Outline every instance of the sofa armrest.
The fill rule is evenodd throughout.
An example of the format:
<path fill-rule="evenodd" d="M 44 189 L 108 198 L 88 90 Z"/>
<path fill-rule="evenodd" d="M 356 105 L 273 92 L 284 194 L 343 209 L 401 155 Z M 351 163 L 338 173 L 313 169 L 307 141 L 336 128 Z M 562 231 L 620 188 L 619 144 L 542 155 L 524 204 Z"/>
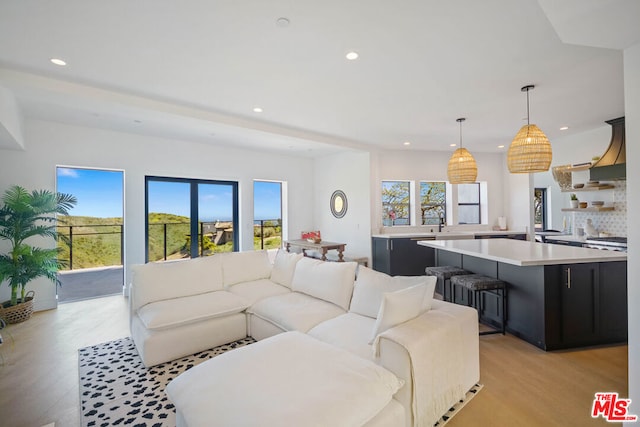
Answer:
<path fill-rule="evenodd" d="M 378 345 L 379 363 L 404 380 L 407 385 L 396 394 L 396 399 L 412 413 L 414 425 L 433 425 L 446 410 L 463 397 L 465 392 L 479 381 L 479 345 L 477 312 L 471 308 L 434 300 L 432 309 L 409 321 L 381 333 Z"/>

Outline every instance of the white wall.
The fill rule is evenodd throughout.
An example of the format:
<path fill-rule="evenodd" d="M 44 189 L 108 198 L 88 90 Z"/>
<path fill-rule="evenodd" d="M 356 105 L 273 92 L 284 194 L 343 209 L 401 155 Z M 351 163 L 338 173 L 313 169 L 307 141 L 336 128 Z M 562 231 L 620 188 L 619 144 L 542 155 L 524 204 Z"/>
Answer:
<path fill-rule="evenodd" d="M 382 207 L 380 197 L 380 184 L 382 180 L 407 180 L 416 182 L 423 181 L 447 181 L 447 168 L 451 152 L 433 152 L 405 150 L 401 151 L 386 151 L 378 153 L 373 159 L 371 167 L 376 169 L 376 173 L 372 175 L 371 189 L 378 194 L 372 201 L 372 232 L 376 234 L 381 232 L 382 226 Z M 490 226 L 496 225 L 498 216 L 510 216 L 505 209 L 505 199 L 503 183 L 505 170 L 504 166 L 505 158 L 503 154 L 495 153 L 472 153 L 476 161 L 478 169 L 477 182 L 487 182 L 488 198 L 486 223 Z M 401 232 L 408 227 L 399 226 L 390 228 L 386 227 L 384 232 Z"/>
<path fill-rule="evenodd" d="M 23 134 L 23 124 L 22 115 L 14 96 L 9 90 L 0 86 L 0 147 L 5 148 L 10 148 L 19 149 L 24 147 Z"/>
<path fill-rule="evenodd" d="M 636 167 L 640 159 L 640 43 L 624 51 L 625 122 L 627 143 L 626 147 L 628 164 L 632 166 L 627 168 L 627 206 L 631 223 L 640 212 L 640 168 Z M 628 336 L 629 348 L 629 377 L 628 381 L 629 389 L 629 397 L 632 401 L 630 412 L 640 416 L 640 271 L 640 227 L 628 225 L 628 310 L 629 316 L 628 320 L 629 332 Z M 625 423 L 630 426 L 637 423 Z"/>
<path fill-rule="evenodd" d="M 144 197 L 144 176 L 149 175 L 209 179 L 234 180 L 239 182 L 240 201 L 241 249 L 250 251 L 253 247 L 253 179 L 262 179 L 287 181 L 289 199 L 288 214 L 290 235 L 296 235 L 300 230 L 314 227 L 314 198 L 312 193 L 314 164 L 312 159 L 284 156 L 218 147 L 208 145 L 121 133 L 98 129 L 86 128 L 41 121 L 26 121 L 25 126 L 26 151 L 0 150 L 0 193 L 15 184 L 31 189 L 55 189 L 55 165 L 121 169 L 125 171 L 125 263 L 127 267 L 145 261 Z M 54 286 L 46 280 L 38 280 L 29 287 L 36 291 L 35 310 L 56 307 Z M 9 287 L 4 283 L 0 289 L 0 300 L 8 299 Z M 125 284 L 129 276 L 127 271 Z"/>
<path fill-rule="evenodd" d="M 323 240 L 346 243 L 345 256 L 352 257 L 370 257 L 371 252 L 370 221 L 370 155 L 366 152 L 348 152 L 315 159 L 315 170 L 314 186 L 315 199 L 314 217 L 316 228 L 320 230 Z M 330 198 L 335 190 L 342 190 L 346 194 L 348 205 L 346 215 L 342 218 L 335 218 L 330 211 Z"/>

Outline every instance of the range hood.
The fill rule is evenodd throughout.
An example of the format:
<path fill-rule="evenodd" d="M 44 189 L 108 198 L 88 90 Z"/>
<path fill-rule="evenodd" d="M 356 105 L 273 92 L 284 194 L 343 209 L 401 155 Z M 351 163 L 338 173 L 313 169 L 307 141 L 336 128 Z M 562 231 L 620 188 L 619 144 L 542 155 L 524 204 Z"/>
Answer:
<path fill-rule="evenodd" d="M 612 126 L 612 135 L 610 143 L 606 151 L 596 163 L 590 168 L 590 179 L 599 181 L 610 180 L 621 180 L 626 179 L 626 159 L 625 136 L 625 117 L 605 121 Z"/>

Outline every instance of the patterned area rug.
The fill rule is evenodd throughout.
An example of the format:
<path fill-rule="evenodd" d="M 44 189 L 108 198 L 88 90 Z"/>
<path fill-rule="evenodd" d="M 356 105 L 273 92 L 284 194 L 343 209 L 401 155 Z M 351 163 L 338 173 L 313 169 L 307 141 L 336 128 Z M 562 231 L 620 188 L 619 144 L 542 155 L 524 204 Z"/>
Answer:
<path fill-rule="evenodd" d="M 232 349 L 256 342 L 253 338 L 248 338 L 201 352 L 187 357 L 148 368 L 143 365 L 131 338 L 125 338 L 79 349 L 79 368 L 81 415 L 82 427 L 134 426 L 139 427 L 175 427 L 175 410 L 164 391 L 167 384 L 178 375 L 196 365 Z M 466 394 L 465 398 L 449 410 L 434 426 L 442 427 L 470 400 L 479 392 L 483 385 L 478 384 Z"/>
<path fill-rule="evenodd" d="M 465 395 L 464 399 L 461 400 L 448 410 L 448 412 L 442 416 L 440 420 L 434 424 L 434 427 L 442 427 L 468 403 L 472 399 L 476 396 L 479 391 L 483 388 L 482 384 L 478 383 L 473 386 Z"/>
<path fill-rule="evenodd" d="M 100 427 L 128 425 L 142 427 L 175 427 L 175 410 L 173 405 L 168 399 L 164 391 L 167 384 L 179 374 L 203 362 L 229 350 L 256 342 L 253 338 L 248 338 L 201 352 L 184 358 L 147 368 L 143 364 L 130 337 L 79 349 L 79 366 L 81 419 L 83 427 Z"/>

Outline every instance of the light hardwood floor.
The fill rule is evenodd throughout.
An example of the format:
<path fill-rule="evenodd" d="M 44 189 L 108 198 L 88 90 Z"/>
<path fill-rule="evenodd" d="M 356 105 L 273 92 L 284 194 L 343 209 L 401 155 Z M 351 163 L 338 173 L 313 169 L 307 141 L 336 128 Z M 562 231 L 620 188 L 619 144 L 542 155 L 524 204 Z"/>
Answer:
<path fill-rule="evenodd" d="M 571 426 L 608 425 L 603 419 L 591 419 L 590 414 L 594 393 L 598 391 L 616 391 L 623 397 L 627 397 L 627 345 L 557 352 L 545 352 L 512 336 L 490 335 L 480 337 L 481 377 L 484 389 L 448 423 L 448 427 Z M 56 427 L 75 427 L 80 425 L 78 387 L 77 348 L 128 336 L 128 315 L 127 300 L 119 295 L 91 300 L 60 305 L 58 309 L 37 313 L 27 322 L 10 326 L 2 332 L 6 342 L 0 348 L 0 427 L 40 427 L 55 422 Z"/>

